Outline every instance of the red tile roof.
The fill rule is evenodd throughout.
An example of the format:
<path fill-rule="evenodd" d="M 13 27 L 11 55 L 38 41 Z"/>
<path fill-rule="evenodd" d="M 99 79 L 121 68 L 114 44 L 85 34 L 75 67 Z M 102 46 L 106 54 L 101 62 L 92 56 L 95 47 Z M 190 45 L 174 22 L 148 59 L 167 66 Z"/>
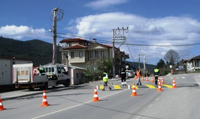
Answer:
<path fill-rule="evenodd" d="M 71 42 L 84 41 L 91 42 L 89 41 L 88 41 L 82 38 L 67 38 L 69 39 L 64 39 L 60 41 L 60 43 L 67 42 Z"/>
<path fill-rule="evenodd" d="M 200 55 L 196 56 L 190 59 L 193 60 L 199 60 L 200 59 Z"/>
<path fill-rule="evenodd" d="M 63 49 L 63 50 L 74 49 L 80 49 L 87 48 L 87 46 L 79 45 L 75 45 L 70 47 L 64 48 Z"/>

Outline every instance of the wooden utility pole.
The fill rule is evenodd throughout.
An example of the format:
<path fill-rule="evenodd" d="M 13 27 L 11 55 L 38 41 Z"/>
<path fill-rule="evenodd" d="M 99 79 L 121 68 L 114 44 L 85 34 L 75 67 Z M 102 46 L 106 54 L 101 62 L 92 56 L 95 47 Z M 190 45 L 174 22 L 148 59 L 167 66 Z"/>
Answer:
<path fill-rule="evenodd" d="M 62 10 L 58 8 L 55 8 L 52 10 L 53 18 L 52 32 L 53 42 L 53 53 L 52 60 L 52 64 L 55 64 L 57 61 L 56 62 L 57 58 L 57 38 L 56 40 L 57 36 L 57 21 L 61 20 L 63 18 L 63 14 L 64 14 L 63 10 Z M 60 16 L 57 16 L 58 15 Z"/>

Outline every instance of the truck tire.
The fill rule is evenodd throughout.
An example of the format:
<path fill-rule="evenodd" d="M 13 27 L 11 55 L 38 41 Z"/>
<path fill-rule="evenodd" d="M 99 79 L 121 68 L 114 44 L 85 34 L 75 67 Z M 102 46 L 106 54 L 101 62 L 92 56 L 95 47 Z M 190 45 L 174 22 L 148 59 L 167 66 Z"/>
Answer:
<path fill-rule="evenodd" d="M 34 89 L 34 88 L 30 86 L 28 90 L 31 91 L 35 90 Z"/>
<path fill-rule="evenodd" d="M 46 82 L 44 86 L 44 90 L 47 90 L 48 88 L 48 82 Z"/>
<path fill-rule="evenodd" d="M 70 80 L 68 78 L 63 85 L 66 87 L 68 87 L 70 84 Z"/>
<path fill-rule="evenodd" d="M 44 85 L 40 87 L 40 90 L 44 90 L 48 89 L 48 83 L 46 83 L 48 82 L 44 83 Z"/>

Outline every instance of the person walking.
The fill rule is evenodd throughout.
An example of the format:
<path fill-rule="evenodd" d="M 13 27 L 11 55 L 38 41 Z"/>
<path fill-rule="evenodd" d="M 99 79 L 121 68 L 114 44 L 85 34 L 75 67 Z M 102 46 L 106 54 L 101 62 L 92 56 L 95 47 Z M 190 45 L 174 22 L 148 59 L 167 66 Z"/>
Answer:
<path fill-rule="evenodd" d="M 141 80 L 141 75 L 142 77 L 140 69 L 138 67 L 135 75 L 139 78 L 138 79 L 137 85 L 140 85 L 138 84 L 142 85 Z"/>
<path fill-rule="evenodd" d="M 154 70 L 155 81 L 155 85 L 159 85 L 156 83 L 158 83 L 158 79 L 159 73 L 160 73 L 158 68 L 157 68 L 155 69 Z"/>
<path fill-rule="evenodd" d="M 127 85 L 126 82 L 126 72 L 124 68 L 122 66 L 120 74 L 122 85 L 122 86 Z"/>
<path fill-rule="evenodd" d="M 102 91 L 105 91 L 105 87 L 106 87 L 110 88 L 108 89 L 111 90 L 111 87 L 108 87 L 108 75 L 104 70 L 102 77 L 103 77 L 104 86 Z"/>

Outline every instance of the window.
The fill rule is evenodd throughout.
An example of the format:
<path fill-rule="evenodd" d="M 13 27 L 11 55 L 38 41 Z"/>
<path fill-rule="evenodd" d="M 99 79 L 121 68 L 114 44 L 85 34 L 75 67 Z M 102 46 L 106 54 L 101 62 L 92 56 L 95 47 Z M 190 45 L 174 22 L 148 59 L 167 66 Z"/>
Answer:
<path fill-rule="evenodd" d="M 93 51 L 90 51 L 90 58 L 94 57 L 93 56 Z"/>
<path fill-rule="evenodd" d="M 101 56 L 104 57 L 104 51 L 101 51 Z"/>
<path fill-rule="evenodd" d="M 60 73 L 61 73 L 61 68 L 59 67 L 57 67 L 57 72 Z"/>
<path fill-rule="evenodd" d="M 71 58 L 74 58 L 74 52 L 71 52 Z"/>
<path fill-rule="evenodd" d="M 87 42 L 84 42 L 84 46 L 87 46 Z"/>
<path fill-rule="evenodd" d="M 95 57 L 99 57 L 99 52 L 97 51 L 95 51 Z"/>
<path fill-rule="evenodd" d="M 71 44 L 73 43 L 69 42 L 69 47 L 73 45 Z"/>
<path fill-rule="evenodd" d="M 79 53 L 79 58 L 82 58 L 83 56 L 83 52 L 81 50 Z"/>

